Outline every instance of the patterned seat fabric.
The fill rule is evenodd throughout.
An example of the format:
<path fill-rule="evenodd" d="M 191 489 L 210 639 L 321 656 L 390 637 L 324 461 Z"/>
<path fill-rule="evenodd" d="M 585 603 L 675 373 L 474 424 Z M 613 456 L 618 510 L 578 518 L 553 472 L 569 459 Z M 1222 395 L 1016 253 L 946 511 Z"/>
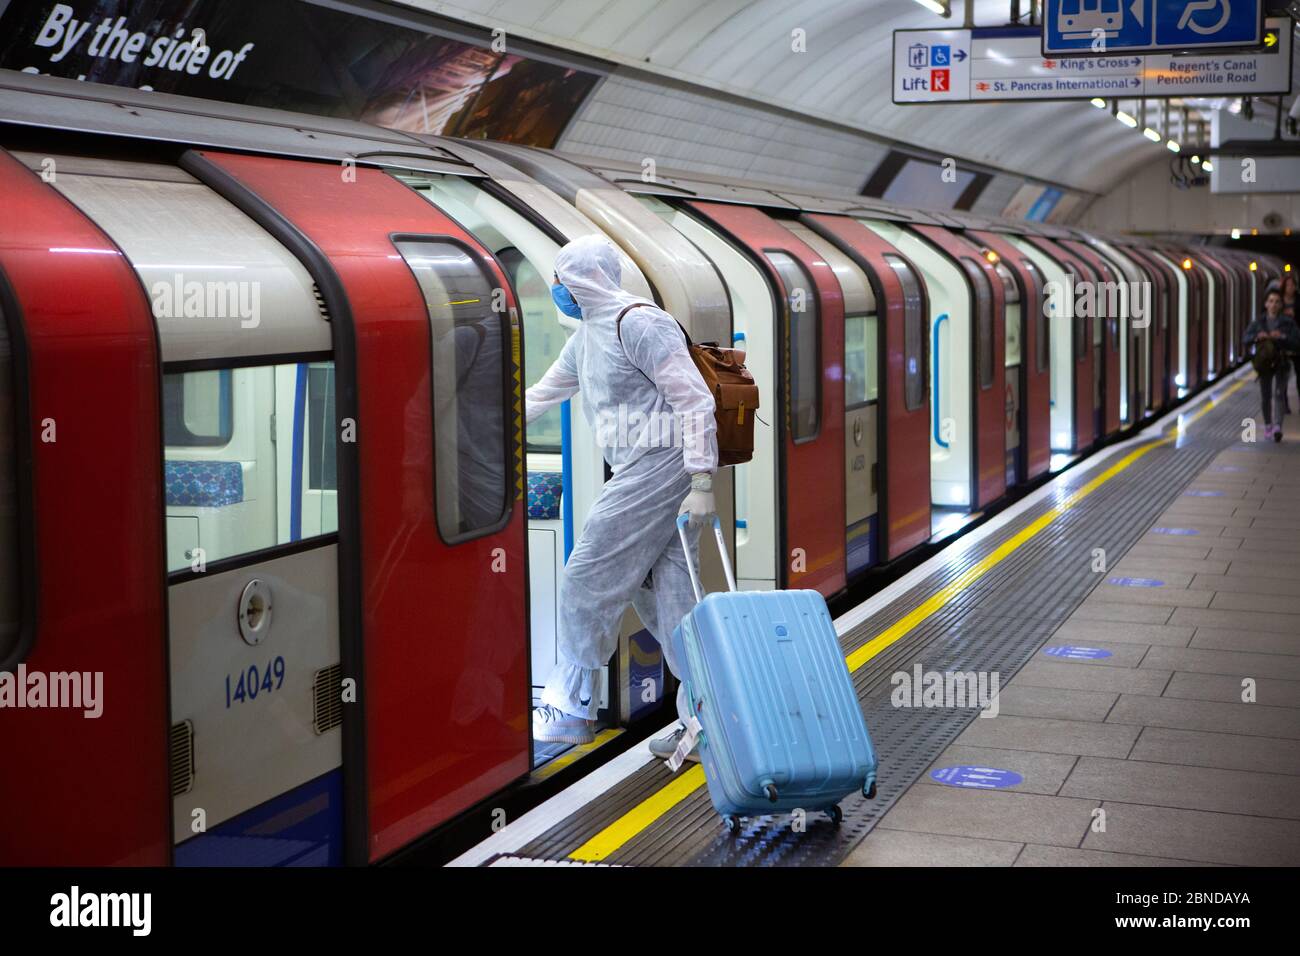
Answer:
<path fill-rule="evenodd" d="M 541 472 L 528 472 L 528 517 L 536 519 L 558 519 L 561 515 L 562 477 L 561 473 Z"/>
<path fill-rule="evenodd" d="M 236 461 L 203 461 L 165 460 L 165 485 L 166 505 L 192 507 L 220 507 L 241 502 L 244 497 L 242 464 Z"/>

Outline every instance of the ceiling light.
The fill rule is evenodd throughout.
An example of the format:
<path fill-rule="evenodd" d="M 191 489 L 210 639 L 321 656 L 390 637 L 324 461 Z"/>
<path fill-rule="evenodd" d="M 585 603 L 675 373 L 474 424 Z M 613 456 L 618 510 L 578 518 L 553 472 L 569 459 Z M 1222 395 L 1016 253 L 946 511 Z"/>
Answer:
<path fill-rule="evenodd" d="M 1098 108 L 1106 108 L 1106 102 L 1103 98 L 1097 97 L 1090 100 L 1092 105 Z"/>
<path fill-rule="evenodd" d="M 1137 125 L 1137 121 L 1135 117 L 1123 111 L 1118 111 L 1115 115 L 1118 120 L 1126 126 L 1130 128 L 1135 128 Z"/>
<path fill-rule="evenodd" d="M 1240 238 L 1241 234 L 1241 230 L 1238 228 L 1233 228 L 1231 231 L 1231 238 L 1235 240 Z"/>
<path fill-rule="evenodd" d="M 950 17 L 950 0 L 914 0 L 927 9 L 939 14 L 945 18 Z"/>
<path fill-rule="evenodd" d="M 1194 164 L 1199 164 L 1201 161 L 1199 155 L 1193 155 L 1190 161 Z"/>
<path fill-rule="evenodd" d="M 1176 153 L 1180 152 L 1180 145 L 1176 142 L 1172 140 L 1168 140 L 1166 143 L 1166 147 L 1172 152 Z"/>
<path fill-rule="evenodd" d="M 1153 142 L 1158 143 L 1160 142 L 1162 137 L 1158 132 L 1151 128 L 1147 127 L 1143 131 L 1144 136 Z"/>
<path fill-rule="evenodd" d="M 1207 160 L 1202 162 L 1202 168 L 1208 172 L 1213 171 L 1213 165 L 1211 161 Z"/>

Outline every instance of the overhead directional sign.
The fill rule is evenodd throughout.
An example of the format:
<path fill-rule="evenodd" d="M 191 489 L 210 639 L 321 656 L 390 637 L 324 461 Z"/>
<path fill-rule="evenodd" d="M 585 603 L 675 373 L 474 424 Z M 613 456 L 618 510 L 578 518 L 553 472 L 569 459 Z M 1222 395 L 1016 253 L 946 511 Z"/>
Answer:
<path fill-rule="evenodd" d="M 1046 55 L 1101 55 L 1124 52 L 1147 52 L 1258 46 L 1262 43 L 1263 0 L 1045 0 L 1043 13 L 1042 52 Z"/>
<path fill-rule="evenodd" d="M 1177 54 L 1122 53 L 1109 56 L 1066 57 L 1044 56 L 1040 50 L 1040 35 L 1036 28 L 1011 27 L 940 30 L 901 30 L 894 33 L 893 102 L 900 104 L 1009 100 L 1118 99 L 1255 95 L 1289 93 L 1291 84 L 1292 34 L 1290 18 L 1268 18 L 1261 48 L 1213 53 Z"/>

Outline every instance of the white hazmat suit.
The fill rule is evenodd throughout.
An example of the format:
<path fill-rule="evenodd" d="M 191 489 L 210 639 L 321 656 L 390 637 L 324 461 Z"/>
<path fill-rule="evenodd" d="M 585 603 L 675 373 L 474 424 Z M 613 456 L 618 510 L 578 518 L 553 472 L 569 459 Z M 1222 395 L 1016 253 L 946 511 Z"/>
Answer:
<path fill-rule="evenodd" d="M 669 668 L 680 678 L 681 670 L 671 649 L 671 632 L 695 602 L 689 572 L 675 525 L 679 512 L 699 509 L 682 501 L 696 486 L 718 467 L 714 400 L 690 357 L 681 328 L 669 314 L 652 305 L 632 309 L 621 319 L 621 340 L 615 319 L 626 308 L 641 300 L 620 288 L 620 252 L 603 236 L 586 236 L 568 243 L 556 257 L 556 274 L 582 310 L 582 322 L 544 377 L 526 393 L 526 419 L 531 422 L 555 405 L 581 391 L 583 412 L 614 474 L 601 491 L 566 564 L 559 596 L 558 661 L 542 693 L 542 702 L 575 717 L 595 719 L 600 669 L 615 652 L 622 615 L 629 602 L 663 649 Z M 698 526 L 693 524 L 689 538 L 698 542 Z"/>

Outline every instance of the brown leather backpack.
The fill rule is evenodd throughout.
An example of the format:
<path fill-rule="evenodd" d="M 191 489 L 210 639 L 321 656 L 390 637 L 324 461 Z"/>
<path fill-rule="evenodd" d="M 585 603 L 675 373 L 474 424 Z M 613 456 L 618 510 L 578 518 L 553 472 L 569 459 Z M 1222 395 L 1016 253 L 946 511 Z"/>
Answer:
<path fill-rule="evenodd" d="M 716 343 L 695 344 L 684 328 L 678 323 L 685 337 L 689 354 L 715 400 L 719 468 L 752 460 L 754 448 L 754 412 L 759 406 L 759 390 L 752 375 L 742 362 L 740 350 L 719 347 Z M 616 331 L 621 345 L 621 321 L 629 310 L 642 306 L 658 308 L 650 303 L 634 303 L 621 310 L 616 320 Z"/>

